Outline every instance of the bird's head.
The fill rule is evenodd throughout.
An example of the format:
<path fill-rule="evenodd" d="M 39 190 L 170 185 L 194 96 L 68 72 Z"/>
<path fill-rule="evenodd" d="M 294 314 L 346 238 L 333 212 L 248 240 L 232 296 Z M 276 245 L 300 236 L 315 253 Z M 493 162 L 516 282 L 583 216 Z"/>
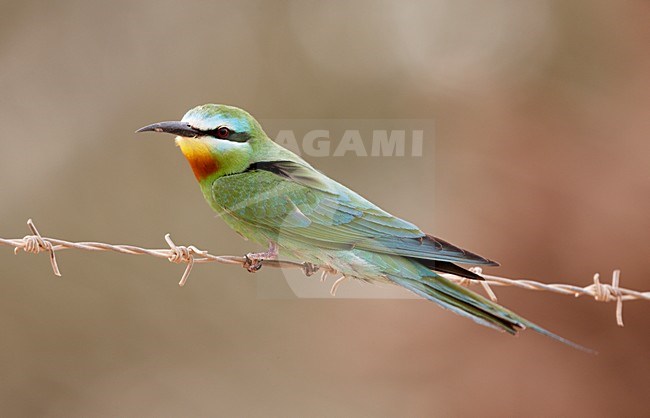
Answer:
<path fill-rule="evenodd" d="M 261 142 L 270 141 L 259 124 L 248 112 L 232 106 L 213 104 L 206 104 L 190 109 L 180 121 L 159 122 L 141 128 L 135 132 L 144 132 L 148 131 L 168 133 L 176 135 L 176 143 L 188 161 L 196 177 L 199 182 L 222 175 L 240 172 L 247 168 L 257 145 Z"/>

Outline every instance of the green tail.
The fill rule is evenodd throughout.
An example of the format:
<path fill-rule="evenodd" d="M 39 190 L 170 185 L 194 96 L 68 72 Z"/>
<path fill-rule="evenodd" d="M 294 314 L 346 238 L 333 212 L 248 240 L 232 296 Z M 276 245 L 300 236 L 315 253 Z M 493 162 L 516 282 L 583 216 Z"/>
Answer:
<path fill-rule="evenodd" d="M 428 275 L 417 280 L 401 277 L 389 276 L 392 281 L 423 297 L 436 303 L 441 306 L 461 315 L 468 317 L 480 324 L 515 335 L 519 330 L 528 328 L 575 348 L 586 352 L 595 353 L 594 351 L 559 336 L 531 322 L 511 311 L 495 303 L 488 299 L 452 282 L 434 272 L 428 272 Z"/>

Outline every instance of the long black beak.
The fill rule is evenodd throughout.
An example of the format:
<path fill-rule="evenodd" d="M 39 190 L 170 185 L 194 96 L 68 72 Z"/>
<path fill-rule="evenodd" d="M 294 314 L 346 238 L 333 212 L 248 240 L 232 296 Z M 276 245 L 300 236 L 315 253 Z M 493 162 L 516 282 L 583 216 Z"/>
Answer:
<path fill-rule="evenodd" d="M 168 121 L 164 122 L 161 122 L 148 125 L 137 130 L 136 133 L 151 131 L 154 132 L 159 132 L 168 133 L 184 137 L 194 137 L 203 136 L 206 134 L 189 125 L 187 122 L 175 121 Z"/>

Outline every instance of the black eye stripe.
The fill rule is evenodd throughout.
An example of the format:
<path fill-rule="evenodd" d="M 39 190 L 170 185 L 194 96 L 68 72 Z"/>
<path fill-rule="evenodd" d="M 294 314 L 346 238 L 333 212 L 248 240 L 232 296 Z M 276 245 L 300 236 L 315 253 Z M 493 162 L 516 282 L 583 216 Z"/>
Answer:
<path fill-rule="evenodd" d="M 208 135 L 220 139 L 227 140 L 235 142 L 244 142 L 248 141 L 251 137 L 250 133 L 244 132 L 237 132 L 232 129 L 225 126 L 220 126 L 216 128 L 209 130 L 205 130 L 201 131 L 204 135 Z M 223 128 L 228 129 L 228 135 L 224 137 L 220 135 L 219 131 Z"/>
<path fill-rule="evenodd" d="M 206 130 L 202 131 L 205 135 L 209 135 L 220 139 L 230 139 L 229 137 L 237 133 L 231 129 L 226 126 L 220 126 L 214 129 Z"/>

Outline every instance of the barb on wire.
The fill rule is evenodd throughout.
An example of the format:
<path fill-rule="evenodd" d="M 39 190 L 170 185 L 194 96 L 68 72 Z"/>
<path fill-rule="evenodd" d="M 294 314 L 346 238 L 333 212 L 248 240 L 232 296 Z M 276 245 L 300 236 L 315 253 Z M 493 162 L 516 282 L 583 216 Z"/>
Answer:
<path fill-rule="evenodd" d="M 194 258 L 195 254 L 202 255 L 206 255 L 207 251 L 200 250 L 192 245 L 187 247 L 183 246 L 176 246 L 172 240 L 170 234 L 166 234 L 165 239 L 170 248 L 171 253 L 168 257 L 168 261 L 175 263 L 186 263 L 187 265 L 179 283 L 179 286 L 184 286 L 190 274 L 195 261 Z"/>
<path fill-rule="evenodd" d="M 30 253 L 37 254 L 41 251 L 48 251 L 50 255 L 50 260 L 53 271 L 55 275 L 60 277 L 61 275 L 56 259 L 56 256 L 52 244 L 48 240 L 44 240 L 31 219 L 28 219 L 27 224 L 33 234 L 33 235 L 24 236 L 22 249 L 26 252 Z M 14 254 L 17 254 L 19 247 L 14 247 Z"/>
<path fill-rule="evenodd" d="M 177 246 L 168 234 L 164 236 L 169 249 L 149 249 L 128 245 L 117 245 L 95 242 L 70 242 L 58 239 L 42 237 L 31 219 L 27 222 L 32 234 L 19 239 L 10 239 L 0 238 L 0 245 L 13 246 L 15 255 L 21 250 L 30 253 L 37 254 L 43 250 L 49 253 L 52 270 L 56 276 L 61 276 L 55 253 L 60 250 L 73 249 L 92 251 L 108 251 L 136 255 L 148 255 L 160 258 L 165 258 L 172 263 L 185 263 L 186 267 L 178 286 L 185 286 L 194 264 L 213 262 L 224 264 L 238 264 L 244 266 L 246 259 L 242 256 L 217 256 L 193 246 Z M 650 301 L 650 292 L 641 292 L 620 287 L 620 270 L 614 270 L 611 284 L 601 283 L 599 273 L 594 274 L 593 283 L 584 287 L 566 284 L 549 284 L 523 279 L 512 279 L 483 274 L 478 266 L 471 270 L 480 275 L 486 280 L 474 280 L 447 274 L 441 275 L 466 287 L 479 283 L 491 300 L 497 301 L 496 295 L 490 286 L 511 286 L 528 290 L 545 291 L 574 296 L 589 296 L 600 302 L 616 301 L 616 319 L 619 326 L 623 326 L 622 310 L 624 301 L 635 300 L 643 300 Z M 282 260 L 266 260 L 262 263 L 267 267 L 301 269 L 306 276 L 310 276 L 322 269 L 321 281 L 325 280 L 328 274 L 337 274 L 328 267 L 322 267 L 306 262 L 297 262 Z M 333 295 L 343 280 L 339 278 L 332 288 Z"/>

